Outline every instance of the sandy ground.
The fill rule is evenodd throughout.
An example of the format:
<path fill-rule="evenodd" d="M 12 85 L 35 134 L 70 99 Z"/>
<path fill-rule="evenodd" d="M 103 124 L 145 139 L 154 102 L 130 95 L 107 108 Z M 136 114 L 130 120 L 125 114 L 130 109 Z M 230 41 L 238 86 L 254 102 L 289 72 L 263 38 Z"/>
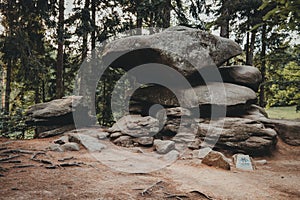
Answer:
<path fill-rule="evenodd" d="M 58 165 L 64 163 L 72 164 L 77 162 L 78 166 L 72 166 L 68 167 L 58 166 L 54 169 L 47 169 L 46 166 L 51 166 L 51 164 L 44 164 L 30 159 L 35 154 L 17 153 L 9 153 L 9 156 L 21 155 L 9 161 L 22 162 L 20 163 L 12 163 L 0 162 L 0 199 L 6 200 L 13 199 L 60 199 L 64 200 L 73 199 L 93 199 L 105 200 L 110 199 L 114 200 L 137 199 L 246 199 L 300 199 L 300 147 L 295 147 L 287 145 L 280 141 L 278 142 L 277 149 L 272 156 L 266 157 L 255 158 L 255 160 L 265 159 L 268 161 L 266 165 L 257 166 L 257 169 L 253 171 L 241 171 L 234 168 L 230 171 L 227 171 L 206 166 L 201 164 L 198 159 L 180 159 L 171 165 L 163 169 L 149 173 L 144 173 L 132 174 L 116 171 L 104 165 L 98 161 L 86 150 L 82 146 L 80 151 L 76 152 L 67 152 L 61 153 L 48 151 L 44 154 L 37 155 L 35 159 L 51 161 L 52 165 Z M 0 139 L 0 159 L 7 158 L 3 152 L 14 149 L 29 150 L 35 152 L 45 151 L 45 149 L 54 138 L 23 141 L 13 141 L 5 139 Z M 73 157 L 72 159 L 61 162 L 57 160 Z M 21 168 L 14 168 L 21 165 L 30 165 L 29 167 Z"/>

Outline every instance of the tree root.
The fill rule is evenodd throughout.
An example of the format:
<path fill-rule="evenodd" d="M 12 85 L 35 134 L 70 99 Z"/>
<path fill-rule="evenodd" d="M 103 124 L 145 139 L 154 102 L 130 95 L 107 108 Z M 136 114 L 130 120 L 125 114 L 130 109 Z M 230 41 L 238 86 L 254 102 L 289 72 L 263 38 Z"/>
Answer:
<path fill-rule="evenodd" d="M 17 155 L 15 156 L 8 156 L 10 157 L 0 159 L 0 162 L 3 162 L 16 158 L 21 156 Z"/>
<path fill-rule="evenodd" d="M 213 198 L 207 195 L 202 192 L 195 190 L 194 191 L 190 191 L 190 193 L 195 193 L 201 196 L 202 197 L 203 197 L 209 200 L 213 200 Z"/>
<path fill-rule="evenodd" d="M 16 165 L 10 168 L 24 168 L 31 167 L 35 167 L 35 165 Z"/>
<path fill-rule="evenodd" d="M 12 150 L 7 150 L 0 153 L 3 154 L 9 154 L 13 153 L 14 154 L 18 153 L 27 154 L 32 154 L 36 153 L 33 151 L 18 149 L 10 149 Z"/>
<path fill-rule="evenodd" d="M 181 200 L 183 198 L 189 198 L 187 195 L 183 194 L 173 194 L 165 192 L 164 193 L 164 194 L 168 195 L 164 197 L 167 198 L 175 198 Z"/>
<path fill-rule="evenodd" d="M 73 155 L 72 157 L 68 157 L 60 159 L 57 160 L 60 162 L 64 162 L 65 161 L 74 159 Z"/>
<path fill-rule="evenodd" d="M 141 193 L 142 196 L 145 196 L 146 194 L 150 194 L 150 191 L 156 186 L 162 183 L 163 181 L 161 181 L 161 180 L 153 184 L 149 187 L 143 190 Z"/>

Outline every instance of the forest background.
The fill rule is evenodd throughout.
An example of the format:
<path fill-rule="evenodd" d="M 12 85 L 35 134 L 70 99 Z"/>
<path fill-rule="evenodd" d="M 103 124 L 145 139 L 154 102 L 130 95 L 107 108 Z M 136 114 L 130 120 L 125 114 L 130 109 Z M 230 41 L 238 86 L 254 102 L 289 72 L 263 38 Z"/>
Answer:
<path fill-rule="evenodd" d="M 300 106 L 300 43 L 299 39 L 300 25 L 299 19 L 300 1 L 294 0 L 170 0 L 40 0 L 0 0 L 1 23 L 0 32 L 0 90 L 1 94 L 0 109 L 0 135 L 18 138 L 28 138 L 32 137 L 33 129 L 25 126 L 25 112 L 29 106 L 38 103 L 45 102 L 73 94 L 77 74 L 81 64 L 92 56 L 91 51 L 103 42 L 125 31 L 140 28 L 145 29 L 154 27 L 153 33 L 160 29 L 166 28 L 177 25 L 182 25 L 208 31 L 234 40 L 242 46 L 243 54 L 234 59 L 230 60 L 228 64 L 253 65 L 261 71 L 263 80 L 258 93 L 259 105 L 266 108 L 288 106 L 294 106 L 289 112 L 293 115 Z M 102 126 L 110 126 L 113 122 L 110 109 L 110 97 L 115 81 L 125 73 L 118 69 L 109 69 L 106 74 L 99 82 L 96 95 L 96 101 L 97 119 Z"/>

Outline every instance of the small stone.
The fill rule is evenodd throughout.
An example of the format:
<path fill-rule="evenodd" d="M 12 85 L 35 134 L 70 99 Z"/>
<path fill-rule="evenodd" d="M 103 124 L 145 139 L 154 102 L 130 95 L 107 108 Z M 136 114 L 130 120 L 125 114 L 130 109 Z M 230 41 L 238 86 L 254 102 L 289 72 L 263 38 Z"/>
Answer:
<path fill-rule="evenodd" d="M 101 132 L 97 134 L 97 138 L 100 140 L 103 140 L 108 138 L 109 137 L 109 133 L 105 132 Z"/>
<path fill-rule="evenodd" d="M 49 149 L 52 151 L 60 152 L 64 152 L 64 151 L 59 144 L 53 144 L 49 146 Z"/>
<path fill-rule="evenodd" d="M 101 140 L 103 140 L 108 138 L 109 134 L 106 129 L 105 131 L 102 129 L 81 129 L 81 133 L 98 139 Z"/>
<path fill-rule="evenodd" d="M 258 160 L 254 162 L 256 163 L 254 164 L 259 165 L 266 165 L 267 164 L 267 160 Z"/>
<path fill-rule="evenodd" d="M 163 160 L 170 161 L 174 161 L 178 159 L 179 157 L 179 152 L 175 150 L 173 150 L 169 152 L 163 156 Z"/>
<path fill-rule="evenodd" d="M 134 147 L 138 147 L 139 145 L 139 143 L 135 142 L 133 144 Z"/>
<path fill-rule="evenodd" d="M 136 142 L 141 145 L 145 146 L 149 146 L 153 144 L 153 139 L 154 141 L 153 137 L 138 137 L 140 138 L 136 138 L 132 141 Z"/>
<path fill-rule="evenodd" d="M 187 109 L 180 107 L 173 107 L 175 108 L 170 108 L 166 109 L 166 114 L 167 116 L 178 117 L 187 116 L 191 116 L 191 111 Z"/>
<path fill-rule="evenodd" d="M 189 144 L 188 147 L 189 149 L 194 150 L 199 149 L 200 143 L 200 141 L 199 140 L 195 140 L 195 141 Z"/>
<path fill-rule="evenodd" d="M 133 145 L 133 141 L 131 137 L 129 136 L 120 136 L 120 137 L 114 140 L 113 143 L 117 145 L 125 147 L 129 147 L 129 146 Z"/>
<path fill-rule="evenodd" d="M 66 151 L 79 151 L 80 149 L 79 145 L 77 143 L 73 142 L 68 142 L 70 143 L 66 143 L 61 146 L 62 149 Z"/>
<path fill-rule="evenodd" d="M 123 135 L 122 134 L 121 132 L 114 132 L 116 133 L 112 133 L 110 136 L 110 138 L 117 138 Z"/>
<path fill-rule="evenodd" d="M 92 152 L 99 152 L 106 148 L 106 145 L 101 143 L 98 139 L 89 135 L 82 134 L 78 133 L 74 134 L 70 134 L 70 141 L 82 144 L 85 148 Z"/>
<path fill-rule="evenodd" d="M 136 153 L 144 153 L 142 149 L 140 148 L 134 147 L 136 148 L 132 148 L 131 151 L 131 152 Z"/>
<path fill-rule="evenodd" d="M 199 150 L 198 157 L 199 159 L 203 159 L 208 153 L 212 151 L 213 150 L 209 147 L 204 147 L 206 148 L 202 148 Z"/>
<path fill-rule="evenodd" d="M 219 168 L 227 170 L 230 170 L 230 164 L 222 153 L 215 151 L 210 151 L 204 158 L 203 157 L 202 164 L 205 164 L 209 166 L 213 166 Z"/>
<path fill-rule="evenodd" d="M 192 153 L 191 153 L 193 158 L 198 158 L 199 150 L 193 150 Z"/>
<path fill-rule="evenodd" d="M 63 136 L 53 142 L 56 144 L 62 145 L 69 142 L 69 137 L 67 136 Z"/>
<path fill-rule="evenodd" d="M 174 141 L 166 140 L 154 140 L 154 146 L 156 150 L 159 154 L 165 154 L 175 149 L 175 143 Z"/>

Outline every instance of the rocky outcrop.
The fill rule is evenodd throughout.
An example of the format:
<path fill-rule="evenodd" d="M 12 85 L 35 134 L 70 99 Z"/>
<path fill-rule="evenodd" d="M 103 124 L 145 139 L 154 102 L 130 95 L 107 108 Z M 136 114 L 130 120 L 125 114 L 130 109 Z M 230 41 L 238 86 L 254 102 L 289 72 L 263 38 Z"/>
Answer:
<path fill-rule="evenodd" d="M 174 141 L 176 149 L 181 149 L 182 144 L 191 149 L 198 149 L 212 138 L 217 138 L 216 148 L 229 150 L 233 153 L 241 152 L 253 155 L 258 154 L 268 154 L 276 144 L 276 132 L 272 129 L 265 127 L 263 123 L 248 119 L 244 119 L 241 117 L 251 111 L 253 116 L 257 115 L 257 108 L 251 105 L 257 102 L 256 92 L 261 81 L 261 75 L 257 68 L 250 66 L 220 66 L 228 59 L 241 53 L 240 49 L 235 42 L 197 30 L 184 27 L 176 27 L 148 36 L 133 36 L 117 40 L 104 47 L 104 61 L 108 64 L 114 57 L 111 67 L 120 67 L 127 71 L 142 64 L 155 63 L 164 64 L 174 69 L 191 83 L 191 87 L 182 86 L 176 78 L 171 79 L 172 89 L 158 84 L 151 84 L 138 89 L 129 97 L 130 101 L 129 111 L 131 115 L 124 117 L 116 122 L 110 130 L 110 138 L 116 144 L 123 146 L 131 146 L 149 144 L 154 140 L 153 146 L 158 146 L 154 143 L 158 140 Z M 222 120 L 225 116 L 225 127 L 216 125 L 210 126 L 209 122 L 212 117 L 214 121 Z M 156 76 L 149 71 L 141 77 L 135 77 L 138 82 L 145 78 Z M 163 79 L 169 79 L 168 73 L 161 72 L 158 76 Z M 155 104 L 160 104 L 159 110 L 152 109 Z M 147 69 L 156 67 L 151 65 L 146 65 Z M 148 121 L 141 126 L 139 121 Z M 221 135 L 213 135 L 220 131 Z M 258 113 L 263 117 L 263 113 Z M 141 141 L 136 140 L 141 137 Z"/>
<path fill-rule="evenodd" d="M 233 153 L 245 153 L 251 155 L 262 155 L 269 154 L 276 144 L 277 138 L 276 130 L 285 140 L 295 144 L 298 136 L 295 132 L 297 127 L 291 124 L 289 128 L 267 120 L 264 110 L 254 105 L 256 101 L 256 92 L 261 81 L 261 75 L 257 68 L 250 66 L 222 66 L 226 61 L 242 52 L 240 47 L 233 41 L 213 35 L 203 31 L 180 26 L 167 29 L 162 32 L 151 35 L 132 36 L 116 40 L 104 46 L 102 64 L 132 72 L 135 67 L 143 65 L 143 73 L 136 75 L 134 82 L 146 84 L 139 88 L 130 96 L 128 94 L 130 115 L 125 116 L 120 119 L 109 129 L 108 133 L 95 137 L 103 139 L 108 138 L 112 143 L 124 147 L 131 147 L 150 148 L 160 154 L 167 154 L 171 153 L 177 156 L 179 151 L 185 148 L 196 150 L 206 146 L 211 147 L 212 143 L 216 142 L 215 149 L 229 151 Z M 82 104 L 79 97 L 70 97 L 71 99 L 54 101 L 45 105 L 38 105 L 28 111 L 29 123 L 45 125 L 49 124 L 56 125 L 55 121 L 71 122 L 73 118 L 66 118 Z M 216 159 L 221 168 L 228 169 L 228 165 L 222 161 L 222 155 L 212 152 L 210 161 Z M 180 79 L 159 66 L 168 66 L 190 84 L 184 85 Z M 152 77 L 162 81 L 168 80 L 169 86 L 151 80 Z M 86 141 L 93 146 L 91 140 L 84 136 L 81 145 Z M 70 104 L 73 98 L 80 103 Z M 294 133 L 286 135 L 284 129 Z M 102 147 L 96 147 L 99 151 Z M 84 110 L 85 106 L 79 108 Z"/>
<path fill-rule="evenodd" d="M 208 123 L 210 122 L 199 123 L 198 135 L 202 141 L 206 141 L 208 143 L 211 141 L 215 141 L 215 138 L 218 138 L 217 142 L 215 147 L 221 149 L 226 149 L 234 153 L 240 152 L 252 155 L 262 155 L 270 153 L 275 146 L 277 142 L 277 133 L 273 129 L 267 128 L 261 123 L 253 120 L 240 118 L 225 118 L 223 124 L 220 118 L 220 122 L 216 121 L 213 124 L 213 126 Z"/>
<path fill-rule="evenodd" d="M 255 105 L 253 105 L 245 112 L 247 113 L 241 117 L 246 118 L 258 121 L 264 124 L 265 126 L 275 130 L 280 138 L 286 143 L 290 145 L 296 146 L 300 146 L 300 122 L 298 121 L 286 120 L 273 119 L 269 119 L 266 112 L 265 113 L 264 109 Z"/>
<path fill-rule="evenodd" d="M 290 145 L 296 146 L 300 146 L 300 122 L 298 121 L 285 120 L 267 119 L 260 119 L 261 122 L 265 124 L 265 126 L 267 126 L 274 129 L 277 133 L 280 138 L 286 143 Z"/>

